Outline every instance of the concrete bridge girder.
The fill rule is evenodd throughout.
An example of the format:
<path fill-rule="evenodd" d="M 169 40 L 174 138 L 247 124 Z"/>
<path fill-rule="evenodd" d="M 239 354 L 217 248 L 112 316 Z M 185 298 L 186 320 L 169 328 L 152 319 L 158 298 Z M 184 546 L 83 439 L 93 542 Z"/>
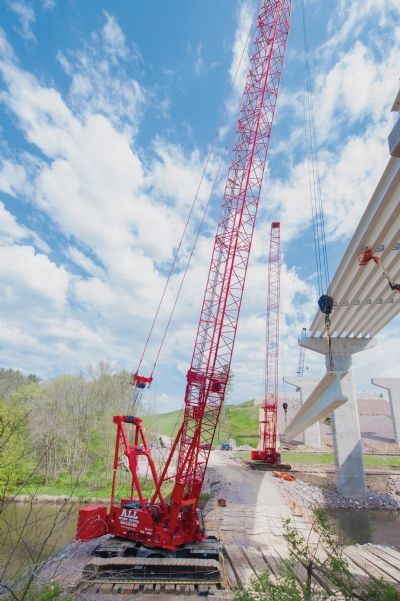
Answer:
<path fill-rule="evenodd" d="M 347 401 L 347 397 L 342 393 L 341 380 L 348 372 L 327 372 L 321 380 L 316 385 L 288 427 L 284 436 L 287 441 L 296 437 L 297 435 L 316 423 L 318 424 L 319 420 L 330 414 L 341 405 Z"/>
<path fill-rule="evenodd" d="M 301 405 L 303 405 L 319 382 L 321 378 L 299 377 L 295 377 L 293 378 L 285 376 L 283 380 L 288 384 L 295 387 L 300 393 L 300 397 Z M 321 439 L 319 422 L 316 422 L 303 431 L 303 441 L 306 446 L 317 449 L 321 449 Z"/>

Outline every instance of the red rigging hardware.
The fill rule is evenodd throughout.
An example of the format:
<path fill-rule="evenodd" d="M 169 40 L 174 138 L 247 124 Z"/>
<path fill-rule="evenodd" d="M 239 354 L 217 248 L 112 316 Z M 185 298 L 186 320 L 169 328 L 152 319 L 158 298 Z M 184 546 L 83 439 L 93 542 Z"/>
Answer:
<path fill-rule="evenodd" d="M 387 280 L 389 285 L 391 289 L 400 293 L 400 284 L 395 283 L 387 272 L 380 259 L 377 255 L 374 255 L 372 247 L 366 246 L 362 251 L 359 257 L 359 266 L 364 267 L 372 260 L 375 264 L 381 267 L 382 273 Z"/>
<path fill-rule="evenodd" d="M 290 23 L 290 0 L 263 0 L 258 20 L 244 92 L 242 99 L 232 153 L 211 260 L 191 364 L 187 373 L 183 421 L 161 473 L 157 474 L 152 454 L 147 442 L 141 418 L 133 416 L 115 416 L 114 421 L 117 427 L 111 506 L 107 512 L 102 506 L 91 506 L 80 511 L 77 535 L 77 540 L 87 540 L 109 533 L 148 547 L 179 552 L 181 546 L 204 540 L 204 532 L 199 519 L 198 504 L 216 428 L 226 390 L 261 189 Z M 154 491 L 151 497 L 144 497 L 138 473 L 138 459 L 147 459 Z M 130 492 L 127 498 L 115 499 L 117 472 L 121 467 L 130 470 Z M 143 388 L 150 380 L 135 373 L 134 383 Z M 172 491 L 166 494 L 164 484 L 172 482 Z"/>

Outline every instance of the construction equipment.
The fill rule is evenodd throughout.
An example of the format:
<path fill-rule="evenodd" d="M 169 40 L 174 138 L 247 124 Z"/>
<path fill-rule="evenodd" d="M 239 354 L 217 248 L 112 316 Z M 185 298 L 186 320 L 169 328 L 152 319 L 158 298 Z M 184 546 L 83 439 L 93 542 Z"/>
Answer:
<path fill-rule="evenodd" d="M 226 390 L 258 206 L 290 23 L 290 0 L 263 0 L 260 13 L 239 115 L 231 159 L 191 363 L 187 376 L 183 421 L 160 475 L 158 475 L 140 418 L 135 416 L 117 416 L 113 418 L 117 428 L 111 503 L 110 509 L 95 505 L 80 510 L 77 540 L 87 540 L 111 533 L 134 544 L 126 545 L 125 555 L 147 558 L 166 558 L 167 564 L 171 557 L 206 561 L 218 559 L 218 547 L 213 539 L 205 540 L 198 509 L 199 499 L 217 424 Z M 123 498 L 116 500 L 117 474 L 126 459 L 131 478 L 128 494 Z M 147 461 L 154 491 L 151 496 L 145 496 L 138 473 L 138 461 Z M 120 555 L 119 551 L 108 551 L 100 546 L 97 554 L 108 556 Z M 136 569 L 137 574 L 152 572 L 140 563 Z M 135 375 L 137 382 L 143 376 Z M 211 569 L 207 564 L 204 573 Z"/>
<path fill-rule="evenodd" d="M 263 404 L 260 411 L 260 434 L 259 449 L 251 451 L 251 459 L 256 462 L 252 468 L 260 467 L 260 463 L 264 464 L 263 469 L 274 469 L 278 466 L 282 469 L 291 469 L 290 466 L 281 464 L 281 457 L 277 450 L 277 418 L 278 396 L 279 348 L 280 288 L 280 268 L 281 264 L 280 241 L 280 222 L 272 222 L 271 227 L 268 272 L 268 289 L 267 298 L 266 333 L 265 391 Z"/>
<path fill-rule="evenodd" d="M 222 443 L 221 441 L 221 450 L 226 451 L 230 451 L 234 448 L 232 443 L 223 441 Z"/>
<path fill-rule="evenodd" d="M 391 290 L 396 291 L 400 293 L 400 284 L 395 283 L 386 270 L 380 259 L 377 255 L 374 255 L 372 247 L 366 246 L 363 250 L 359 257 L 359 266 L 366 266 L 371 260 L 377 265 L 381 266 L 383 276 L 386 278 L 391 289 Z"/>

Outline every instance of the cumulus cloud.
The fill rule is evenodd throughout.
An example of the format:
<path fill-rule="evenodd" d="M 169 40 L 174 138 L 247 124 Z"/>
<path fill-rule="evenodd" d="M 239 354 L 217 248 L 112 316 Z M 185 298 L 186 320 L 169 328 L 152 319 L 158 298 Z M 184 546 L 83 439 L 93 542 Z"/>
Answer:
<path fill-rule="evenodd" d="M 39 253 L 35 253 L 35 249 L 30 246 L 9 245 L 0 247 L 0 276 L 5 292 L 3 299 L 7 304 L 19 302 L 24 296 L 34 302 L 40 302 L 41 297 L 57 305 L 64 305 L 67 300 L 67 294 L 69 275 L 63 267 L 59 267 L 52 263 L 46 255 Z"/>

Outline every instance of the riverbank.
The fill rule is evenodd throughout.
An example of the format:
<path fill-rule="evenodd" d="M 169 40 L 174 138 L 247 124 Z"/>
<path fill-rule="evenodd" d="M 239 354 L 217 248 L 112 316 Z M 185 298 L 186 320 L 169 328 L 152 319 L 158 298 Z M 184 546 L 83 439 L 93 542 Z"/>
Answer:
<path fill-rule="evenodd" d="M 101 504 L 105 504 L 109 503 L 109 498 L 105 498 L 89 497 L 85 498 L 76 496 L 62 495 L 34 494 L 26 494 L 22 495 L 7 495 L 3 497 L 2 501 L 6 503 L 14 502 L 19 503 L 56 504 L 72 504 L 76 503 L 87 504 L 96 503 Z"/>
<path fill-rule="evenodd" d="M 323 465 L 320 472 L 295 470 L 296 480 L 291 482 L 279 480 L 283 493 L 288 500 L 307 510 L 311 510 L 318 507 L 329 509 L 359 509 L 382 510 L 400 510 L 400 474 L 387 473 L 383 470 L 366 476 L 368 493 L 365 497 L 344 497 L 335 491 L 335 474 L 323 472 Z"/>

